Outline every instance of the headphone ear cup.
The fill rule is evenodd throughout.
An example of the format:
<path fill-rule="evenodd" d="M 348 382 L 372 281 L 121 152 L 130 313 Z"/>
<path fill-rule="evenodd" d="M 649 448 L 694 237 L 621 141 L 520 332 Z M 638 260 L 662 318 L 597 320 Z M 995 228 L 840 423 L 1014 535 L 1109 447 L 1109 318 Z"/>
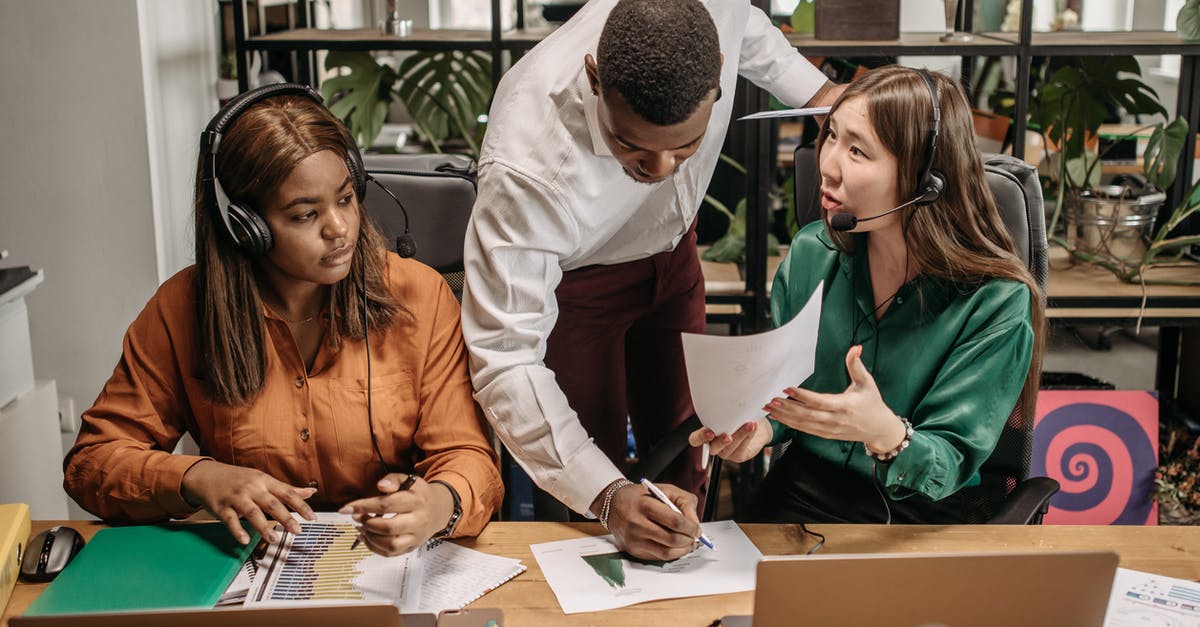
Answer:
<path fill-rule="evenodd" d="M 347 152 L 346 165 L 352 179 L 357 200 L 360 204 L 365 201 L 366 195 L 367 178 L 361 155 L 356 145 L 351 140 L 347 146 Z"/>
<path fill-rule="evenodd" d="M 928 205 L 934 203 L 942 197 L 946 186 L 944 174 L 937 169 L 931 169 L 924 182 L 920 197 L 915 204 L 918 205 Z"/>
<path fill-rule="evenodd" d="M 235 203 L 229 203 L 228 208 L 228 213 L 230 220 L 231 234 L 241 248 L 251 253 L 258 255 L 264 254 L 270 250 L 273 244 L 273 238 L 268 225 L 258 214 Z"/>

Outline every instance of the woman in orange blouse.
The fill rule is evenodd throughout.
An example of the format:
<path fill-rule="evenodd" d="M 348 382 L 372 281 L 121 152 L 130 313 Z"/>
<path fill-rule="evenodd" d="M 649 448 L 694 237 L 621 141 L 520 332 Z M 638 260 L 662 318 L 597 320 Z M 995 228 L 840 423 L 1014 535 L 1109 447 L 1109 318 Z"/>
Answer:
<path fill-rule="evenodd" d="M 263 88 L 232 101 L 211 122 L 201 145 L 195 208 L 196 264 L 166 280 L 128 330 L 120 361 L 92 407 L 83 416 L 83 429 L 65 461 L 65 489 L 87 510 L 109 521 L 148 522 L 187 516 L 202 507 L 221 520 L 242 543 L 249 542 L 240 517 L 272 540 L 276 521 L 295 533 L 300 529 L 290 511 L 312 520 L 313 509 L 339 509 L 363 522 L 361 538 L 376 554 L 403 554 L 432 537 L 476 535 L 502 500 L 503 487 L 481 412 L 472 398 L 457 301 L 440 275 L 423 264 L 386 252 L 381 235 L 361 211 L 366 186 L 356 148 L 343 126 L 308 88 L 294 85 Z M 202 456 L 170 454 L 185 431 L 197 440 Z"/>

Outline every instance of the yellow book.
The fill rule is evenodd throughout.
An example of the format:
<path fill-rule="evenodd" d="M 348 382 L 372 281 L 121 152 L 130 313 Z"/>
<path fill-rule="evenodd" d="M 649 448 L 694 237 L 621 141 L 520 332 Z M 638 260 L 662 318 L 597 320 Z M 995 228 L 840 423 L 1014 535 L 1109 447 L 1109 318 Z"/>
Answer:
<path fill-rule="evenodd" d="M 0 568 L 0 611 L 6 606 L 19 575 L 21 559 L 31 532 L 31 522 L 29 505 L 22 503 L 0 504 L 0 557 L 4 560 Z"/>

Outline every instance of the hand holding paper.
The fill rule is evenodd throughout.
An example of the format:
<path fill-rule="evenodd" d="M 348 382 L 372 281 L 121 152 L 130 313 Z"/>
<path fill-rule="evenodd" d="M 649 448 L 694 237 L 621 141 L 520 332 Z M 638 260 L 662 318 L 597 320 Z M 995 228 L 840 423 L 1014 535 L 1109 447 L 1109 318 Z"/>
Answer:
<path fill-rule="evenodd" d="M 727 337 L 682 333 L 682 341 L 693 404 L 702 423 L 716 434 L 732 434 L 745 424 L 756 421 L 764 415 L 762 407 L 785 388 L 798 386 L 813 373 L 823 289 L 822 283 L 797 316 L 779 328 L 756 335 Z"/>

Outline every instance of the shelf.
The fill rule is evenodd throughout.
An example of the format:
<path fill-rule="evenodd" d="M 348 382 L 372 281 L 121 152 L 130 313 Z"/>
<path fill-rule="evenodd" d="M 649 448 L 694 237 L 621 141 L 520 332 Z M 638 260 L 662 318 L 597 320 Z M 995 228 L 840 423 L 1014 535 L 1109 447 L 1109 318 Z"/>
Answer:
<path fill-rule="evenodd" d="M 353 29 L 325 29 L 303 28 L 247 38 L 244 45 L 246 49 L 279 51 L 308 50 L 448 50 L 456 49 L 487 50 L 492 48 L 491 32 L 484 30 L 446 29 L 414 29 L 411 35 L 403 37 L 382 34 L 376 29 L 369 28 Z M 533 47 L 551 32 L 553 28 L 515 29 L 501 33 L 501 47 L 505 49 L 525 49 Z"/>
<path fill-rule="evenodd" d="M 963 56 L 994 56 L 1017 55 L 1018 41 L 1015 33 L 976 33 L 970 42 L 960 43 L 944 43 L 938 40 L 942 33 L 901 33 L 897 40 L 820 40 L 809 34 L 787 33 L 788 42 L 807 56 L 895 56 L 899 55 L 930 56 L 950 55 Z"/>
<path fill-rule="evenodd" d="M 1143 54 L 1147 55 L 1170 54 L 1200 55 L 1200 44 L 1181 41 L 1175 31 L 1132 31 L 1110 32 L 1058 31 L 1060 32 L 1031 33 L 1030 52 L 1034 55 L 1111 56 L 1118 55 Z"/>

